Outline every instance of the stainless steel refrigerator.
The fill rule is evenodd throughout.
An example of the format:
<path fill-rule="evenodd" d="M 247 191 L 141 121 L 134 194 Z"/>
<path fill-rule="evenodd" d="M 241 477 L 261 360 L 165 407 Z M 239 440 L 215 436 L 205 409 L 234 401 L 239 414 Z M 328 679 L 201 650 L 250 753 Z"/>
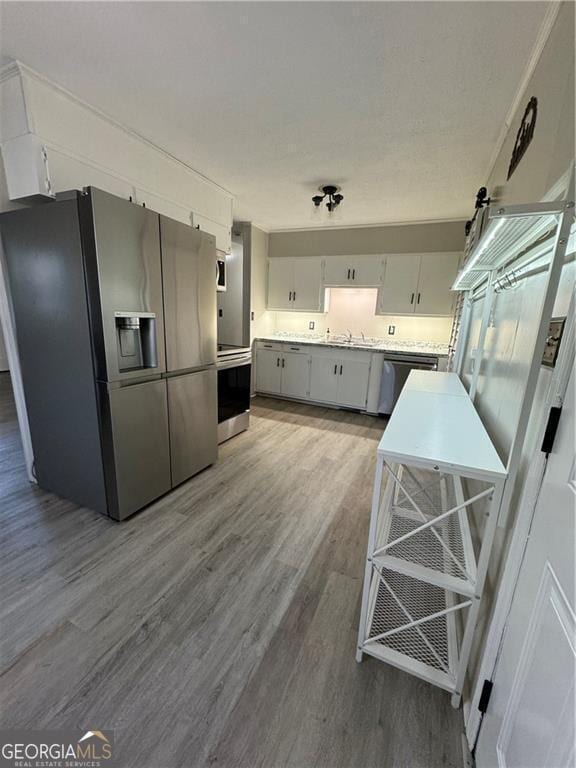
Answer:
<path fill-rule="evenodd" d="M 214 237 L 99 190 L 90 188 L 59 196 L 56 201 L 0 215 L 0 231 L 10 291 L 35 460 L 35 471 L 40 486 L 121 521 L 217 460 L 216 311 L 216 253 Z"/>

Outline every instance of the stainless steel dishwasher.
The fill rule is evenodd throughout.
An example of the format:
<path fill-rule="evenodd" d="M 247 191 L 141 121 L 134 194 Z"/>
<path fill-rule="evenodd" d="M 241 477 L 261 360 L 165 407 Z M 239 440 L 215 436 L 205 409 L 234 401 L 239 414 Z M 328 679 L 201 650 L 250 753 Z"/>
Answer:
<path fill-rule="evenodd" d="M 432 370 L 437 370 L 438 364 L 438 358 L 433 356 L 399 353 L 391 353 L 387 352 L 384 356 L 381 375 L 378 413 L 391 415 L 393 409 L 411 370 L 415 369 Z"/>

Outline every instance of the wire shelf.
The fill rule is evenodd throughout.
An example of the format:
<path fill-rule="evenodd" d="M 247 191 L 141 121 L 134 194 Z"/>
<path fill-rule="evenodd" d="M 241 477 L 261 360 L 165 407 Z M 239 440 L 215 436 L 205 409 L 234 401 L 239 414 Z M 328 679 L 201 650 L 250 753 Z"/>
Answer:
<path fill-rule="evenodd" d="M 415 627 L 400 631 L 377 642 L 440 670 L 450 669 L 451 664 L 448 651 L 447 628 L 448 617 L 444 615 Z M 397 596 L 408 609 L 413 618 L 417 620 L 438 612 L 446 608 L 444 590 L 389 570 L 383 569 L 386 580 Z M 407 623 L 407 618 L 386 587 L 379 581 L 370 631 L 368 639 Z"/>
<path fill-rule="evenodd" d="M 470 290 L 481 282 L 486 273 L 501 268 L 532 246 L 547 238 L 552 238 L 560 223 L 565 204 L 559 203 L 541 203 L 530 206 L 517 206 L 490 209 L 488 223 L 477 244 L 473 249 L 459 273 L 453 285 L 453 290 Z"/>
<path fill-rule="evenodd" d="M 462 603 L 462 599 L 446 590 L 388 569 L 382 569 L 381 574 L 386 583 L 380 578 L 377 571 L 373 570 L 372 598 L 368 634 L 363 647 L 363 651 L 382 660 L 387 661 L 426 680 L 451 691 L 454 689 L 458 664 L 458 634 L 456 613 L 467 613 L 469 601 Z M 439 616 L 434 615 L 452 608 L 452 611 Z M 461 626 L 466 622 L 463 615 Z"/>
<path fill-rule="evenodd" d="M 386 546 L 385 551 L 374 555 L 374 563 L 381 568 L 387 567 L 463 594 L 474 595 L 476 566 L 466 510 L 461 510 L 450 515 L 427 529 L 414 533 L 426 521 L 433 520 L 440 513 L 456 506 L 460 501 L 461 494 L 456 492 L 458 480 L 452 477 L 415 469 L 409 475 L 400 467 L 397 474 L 403 485 L 425 516 L 424 522 L 397 485 L 392 495 L 384 498 L 381 513 L 381 523 L 376 542 L 375 553 Z M 398 543 L 390 544 L 399 539 Z"/>

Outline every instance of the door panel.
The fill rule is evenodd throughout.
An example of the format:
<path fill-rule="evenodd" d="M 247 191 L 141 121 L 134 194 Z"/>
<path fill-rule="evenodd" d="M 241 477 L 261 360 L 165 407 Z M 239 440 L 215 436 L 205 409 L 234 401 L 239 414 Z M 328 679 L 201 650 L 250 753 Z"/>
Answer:
<path fill-rule="evenodd" d="M 339 404 L 362 409 L 366 407 L 369 374 L 370 372 L 370 364 L 366 362 L 350 361 L 340 361 L 338 365 L 338 373 L 337 380 L 338 384 L 337 399 Z"/>
<path fill-rule="evenodd" d="M 167 379 L 170 435 L 172 486 L 176 486 L 216 461 L 217 457 L 217 374 L 216 369 L 210 369 Z"/>
<path fill-rule="evenodd" d="M 214 237 L 184 224 L 164 217 L 160 217 L 166 331 L 166 362 L 168 371 L 183 370 L 215 363 L 216 358 L 217 315 L 216 308 L 216 253 Z"/>
<path fill-rule="evenodd" d="M 166 380 L 158 380 L 110 390 L 109 397 L 118 503 L 118 508 L 113 517 L 124 519 L 171 489 Z"/>
<path fill-rule="evenodd" d="M 416 314 L 431 315 L 452 315 L 454 304 L 457 293 L 450 290 L 457 272 L 459 259 L 459 254 L 449 253 L 444 254 L 437 253 L 422 256 L 421 261 L 419 282 L 415 308 Z"/>
<path fill-rule="evenodd" d="M 352 271 L 351 258 L 342 256 L 330 256 L 325 259 L 325 273 L 324 284 L 328 286 L 346 286 L 350 284 L 352 277 Z"/>
<path fill-rule="evenodd" d="M 311 257 L 307 258 L 294 258 L 293 309 L 304 311 L 319 311 L 321 306 L 322 262 L 320 257 Z"/>
<path fill-rule="evenodd" d="M 574 544 L 576 531 L 574 511 L 576 504 L 576 458 L 574 428 L 575 410 L 574 397 L 575 375 L 572 369 L 553 450 L 549 458 L 534 513 L 528 541 L 510 610 L 494 676 L 494 686 L 488 708 L 482 722 L 476 752 L 476 761 L 479 768 L 506 766 L 510 768 L 537 768 L 573 765 L 575 733 L 574 716 L 574 686 L 576 663 L 574 636 L 576 631 L 574 574 L 576 563 Z"/>
<path fill-rule="evenodd" d="M 281 390 L 281 365 L 282 353 L 279 351 L 258 349 L 256 360 L 256 390 L 260 392 L 279 394 Z"/>
<path fill-rule="evenodd" d="M 310 398 L 322 402 L 337 402 L 338 372 L 339 368 L 339 364 L 337 360 L 332 358 L 318 357 L 313 356 L 311 360 L 310 373 Z"/>
<path fill-rule="evenodd" d="M 387 255 L 385 262 L 383 284 L 379 292 L 378 310 L 380 314 L 414 314 L 421 255 L 417 254 L 400 254 L 398 255 Z"/>
<path fill-rule="evenodd" d="M 384 267 L 382 257 L 376 256 L 357 256 L 350 260 L 352 283 L 356 287 L 379 287 L 382 282 Z"/>
<path fill-rule="evenodd" d="M 268 295 L 267 308 L 280 310 L 292 308 L 291 296 L 294 289 L 294 260 L 290 258 L 269 258 L 268 287 Z"/>
<path fill-rule="evenodd" d="M 310 378 L 310 358 L 307 354 L 291 353 L 284 353 L 282 357 L 283 362 L 281 384 L 281 391 L 283 395 L 300 398 L 306 398 L 308 394 Z"/>
<path fill-rule="evenodd" d="M 93 324 L 100 316 L 100 306 L 102 319 L 103 345 L 96 342 L 97 378 L 103 381 L 115 381 L 142 377 L 142 371 L 120 372 L 119 367 L 115 312 L 154 313 L 156 317 L 156 333 L 157 365 L 154 369 L 155 373 L 165 372 L 164 321 L 158 215 L 152 211 L 96 189 L 91 189 L 90 193 L 95 239 L 95 250 L 96 264 L 92 265 L 91 252 L 87 254 L 87 272 L 91 276 L 93 265 L 97 270 L 98 286 L 90 285 L 99 295 L 90 297 L 101 305 L 92 307 Z"/>

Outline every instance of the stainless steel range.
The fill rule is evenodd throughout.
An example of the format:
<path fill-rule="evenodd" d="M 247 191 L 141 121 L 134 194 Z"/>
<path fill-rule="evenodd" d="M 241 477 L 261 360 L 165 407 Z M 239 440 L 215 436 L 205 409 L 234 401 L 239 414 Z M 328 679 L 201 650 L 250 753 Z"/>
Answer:
<path fill-rule="evenodd" d="M 218 388 L 218 442 L 221 443 L 248 428 L 251 390 L 251 348 L 224 344 L 219 344 L 217 354 Z"/>

